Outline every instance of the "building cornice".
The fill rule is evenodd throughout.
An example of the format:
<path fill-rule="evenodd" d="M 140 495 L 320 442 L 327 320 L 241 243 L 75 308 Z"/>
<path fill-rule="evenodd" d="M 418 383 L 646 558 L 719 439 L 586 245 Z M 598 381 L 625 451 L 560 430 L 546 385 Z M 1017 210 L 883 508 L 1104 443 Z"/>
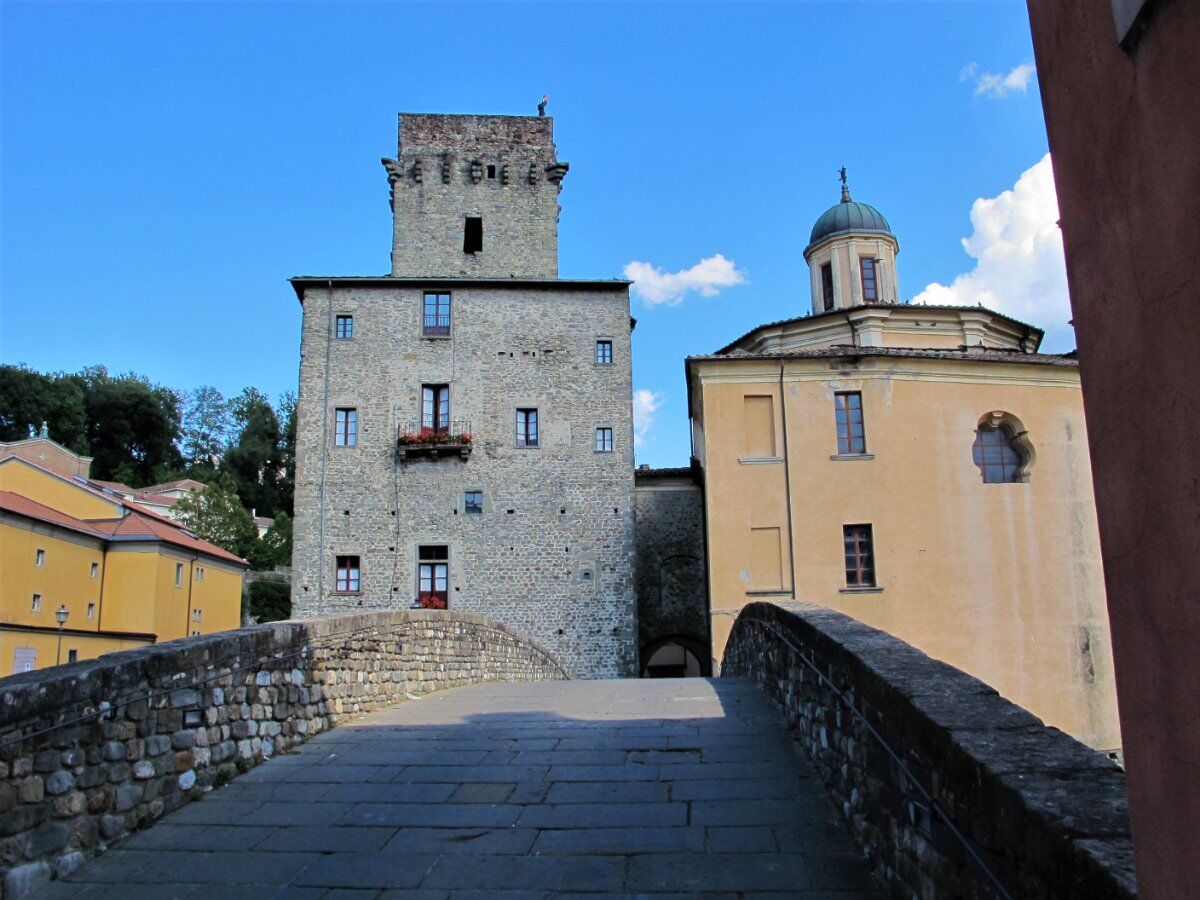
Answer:
<path fill-rule="evenodd" d="M 517 288 L 526 290 L 569 291 L 583 289 L 606 290 L 627 292 L 631 281 L 626 279 L 590 279 L 470 277 L 419 276 L 323 276 L 301 275 L 288 280 L 303 304 L 304 291 L 310 288 L 347 287 L 387 288 L 398 287 L 453 287 Z"/>

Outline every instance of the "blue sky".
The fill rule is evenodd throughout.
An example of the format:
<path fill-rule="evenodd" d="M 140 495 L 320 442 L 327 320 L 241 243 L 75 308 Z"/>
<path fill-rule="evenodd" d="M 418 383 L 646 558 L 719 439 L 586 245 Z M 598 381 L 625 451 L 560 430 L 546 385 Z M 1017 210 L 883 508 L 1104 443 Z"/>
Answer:
<path fill-rule="evenodd" d="M 847 165 L 853 195 L 880 208 L 899 237 L 901 296 L 916 297 L 936 281 L 963 303 L 977 297 L 1052 330 L 1048 350 L 1072 348 L 1055 265 L 1056 231 L 1046 225 L 1048 164 L 1022 179 L 1048 152 L 1035 76 L 1025 3 L 1013 2 L 642 4 L 3 3 L 0 101 L 0 358 L 49 371 L 101 364 L 186 390 L 209 383 L 230 395 L 251 384 L 275 396 L 297 384 L 299 307 L 285 279 L 294 274 L 376 274 L 387 272 L 391 220 L 381 156 L 394 155 L 397 111 L 533 114 L 540 94 L 549 92 L 560 158 L 572 163 L 561 197 L 560 268 L 564 277 L 615 277 L 635 260 L 673 274 L 720 253 L 744 274 L 744 283 L 655 305 L 635 297 L 635 384 L 645 407 L 657 406 L 638 451 L 639 463 L 683 465 L 688 454 L 683 358 L 722 346 L 756 324 L 800 314 L 809 304 L 803 249 L 814 219 L 838 198 L 837 167 Z M 1035 209 L 1041 243 L 1029 240 L 1029 209 Z"/>

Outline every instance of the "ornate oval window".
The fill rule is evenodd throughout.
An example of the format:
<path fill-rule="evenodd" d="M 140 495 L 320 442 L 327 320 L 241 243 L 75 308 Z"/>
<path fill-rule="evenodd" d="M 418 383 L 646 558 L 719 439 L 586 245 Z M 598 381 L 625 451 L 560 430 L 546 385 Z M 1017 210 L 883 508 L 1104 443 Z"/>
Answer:
<path fill-rule="evenodd" d="M 996 411 L 985 416 L 978 424 L 972 454 L 974 463 L 980 470 L 983 483 L 1023 483 L 1029 481 L 1029 472 L 1033 459 L 1033 449 L 1027 434 L 1019 420 L 1007 413 Z"/>

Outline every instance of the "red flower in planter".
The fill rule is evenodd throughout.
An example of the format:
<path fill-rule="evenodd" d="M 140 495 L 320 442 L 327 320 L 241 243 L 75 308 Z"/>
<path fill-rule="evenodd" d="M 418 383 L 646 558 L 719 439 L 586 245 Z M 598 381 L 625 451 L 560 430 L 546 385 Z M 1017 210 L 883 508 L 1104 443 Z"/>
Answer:
<path fill-rule="evenodd" d="M 420 592 L 418 598 L 418 603 L 420 607 L 428 609 L 447 609 L 448 604 L 446 598 L 441 596 L 435 592 Z"/>

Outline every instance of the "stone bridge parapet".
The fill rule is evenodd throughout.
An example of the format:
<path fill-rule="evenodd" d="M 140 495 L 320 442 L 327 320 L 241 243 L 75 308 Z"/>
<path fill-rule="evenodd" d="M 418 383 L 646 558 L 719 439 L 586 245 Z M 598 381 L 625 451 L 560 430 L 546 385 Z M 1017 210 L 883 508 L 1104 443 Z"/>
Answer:
<path fill-rule="evenodd" d="M 256 765 L 351 716 L 441 689 L 484 682 L 566 679 L 566 671 L 545 649 L 488 618 L 455 611 L 417 610 L 367 613 L 276 623 L 165 643 L 3 679 L 0 691 L 0 896 L 12 900 L 55 875 L 63 876 L 82 864 L 87 856 Z"/>
<path fill-rule="evenodd" d="M 810 755 L 875 872 L 898 897 L 1047 897 L 1130 898 L 1136 892 L 1124 773 L 1115 763 L 1007 701 L 980 680 L 929 657 L 902 641 L 834 611 L 809 603 L 748 604 L 736 621 L 724 655 L 722 673 L 754 680 L 779 704 Z"/>

